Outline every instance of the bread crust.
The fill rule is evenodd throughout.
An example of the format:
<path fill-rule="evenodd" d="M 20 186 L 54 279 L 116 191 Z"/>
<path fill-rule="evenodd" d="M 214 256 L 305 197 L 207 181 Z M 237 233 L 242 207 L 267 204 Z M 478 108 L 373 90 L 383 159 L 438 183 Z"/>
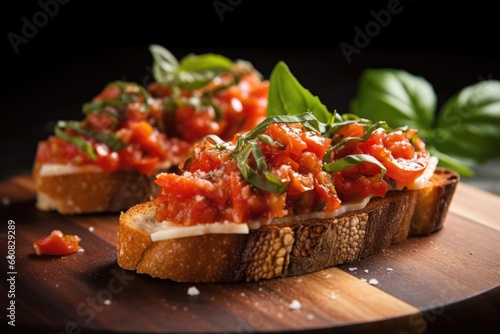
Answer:
<path fill-rule="evenodd" d="M 393 244 L 401 242 L 414 235 L 421 235 L 423 230 L 434 232 L 441 228 L 458 180 L 458 173 L 438 168 L 434 176 L 435 180 L 420 190 L 391 191 L 383 198 L 373 198 L 364 209 L 345 213 L 336 217 L 321 219 L 316 218 L 296 220 L 292 217 L 277 224 L 265 225 L 244 235 L 238 234 L 212 234 L 152 242 L 144 226 L 157 223 L 154 219 L 155 205 L 151 202 L 137 205 L 120 214 L 118 240 L 118 264 L 125 269 L 132 270 L 159 278 L 182 282 L 247 282 L 273 278 L 306 274 L 341 264 L 351 262 L 379 252 Z M 427 197 L 430 193 L 440 205 L 427 206 Z M 432 231 L 417 224 L 433 226 Z M 435 219 L 432 224 L 425 221 L 429 217 Z M 417 219 L 416 215 L 423 217 Z"/>
<path fill-rule="evenodd" d="M 55 210 L 63 214 L 74 214 L 108 212 L 119 212 L 139 203 L 151 200 L 158 194 L 160 187 L 154 183 L 154 178 L 132 170 L 128 171 L 123 170 L 109 173 L 101 172 L 87 172 L 57 175 L 43 176 L 39 175 L 39 168 L 35 167 L 33 174 L 37 192 L 36 207 L 43 211 L 50 211 Z"/>

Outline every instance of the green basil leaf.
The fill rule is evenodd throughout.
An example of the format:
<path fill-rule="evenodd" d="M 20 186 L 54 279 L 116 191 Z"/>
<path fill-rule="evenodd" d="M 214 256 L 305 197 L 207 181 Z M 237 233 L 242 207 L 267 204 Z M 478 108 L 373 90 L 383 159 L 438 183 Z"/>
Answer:
<path fill-rule="evenodd" d="M 264 170 L 264 177 L 254 170 L 248 165 L 247 160 L 251 153 L 256 154 L 254 151 L 254 146 L 249 143 L 239 151 L 235 153 L 235 157 L 237 164 L 239 170 L 245 181 L 257 188 L 266 191 L 273 193 L 280 194 L 284 193 L 288 189 L 289 183 L 285 184 L 279 179 L 275 177 L 265 170 L 267 167 L 263 168 Z M 257 159 L 259 159 L 258 152 L 257 153 Z M 260 165 L 261 170 L 262 169 L 263 165 Z"/>
<path fill-rule="evenodd" d="M 233 63 L 231 60 L 223 56 L 210 53 L 208 54 L 198 55 L 190 54 L 181 59 L 178 75 L 179 83 L 180 87 L 187 90 L 193 90 L 201 88 L 205 86 L 215 78 L 223 73 L 231 70 Z"/>
<path fill-rule="evenodd" d="M 92 112 L 97 113 L 106 113 L 112 116 L 124 120 L 126 111 L 124 109 L 127 105 L 138 100 L 138 97 L 141 96 L 144 103 L 144 108 L 142 111 L 146 112 L 150 96 L 146 89 L 138 84 L 133 82 L 116 81 L 108 84 L 106 88 L 114 86 L 118 87 L 121 92 L 120 98 L 111 99 L 107 99 L 95 102 L 90 102 L 83 104 L 83 110 L 84 114 L 88 114 Z M 138 93 L 134 92 L 127 92 L 127 86 L 134 86 L 138 88 Z"/>
<path fill-rule="evenodd" d="M 198 89 L 203 87 L 212 81 L 216 77 L 225 71 L 221 69 L 215 69 L 211 70 L 207 70 L 202 72 L 178 72 L 178 83 L 180 88 L 187 90 L 193 90 Z"/>
<path fill-rule="evenodd" d="M 465 162 L 465 164 L 472 165 L 485 162 L 489 160 L 500 156 L 500 82 L 495 80 L 487 80 L 464 88 L 446 102 L 440 110 L 435 132 L 432 138 L 432 142 L 439 151 Z"/>
<path fill-rule="evenodd" d="M 202 73 L 208 71 L 218 70 L 227 71 L 231 70 L 233 65 L 233 61 L 223 56 L 215 54 L 209 53 L 208 54 L 198 55 L 190 54 L 181 59 L 179 71 L 184 72 L 197 72 Z"/>
<path fill-rule="evenodd" d="M 268 99 L 268 108 L 267 115 L 269 116 L 302 114 L 306 112 L 311 112 L 320 122 L 329 123 L 332 115 L 318 97 L 314 95 L 300 84 L 290 71 L 288 67 L 284 62 L 280 61 L 274 68 L 270 76 Z"/>
<path fill-rule="evenodd" d="M 80 137 L 72 136 L 68 134 L 60 128 L 56 127 L 55 129 L 55 133 L 58 137 L 67 142 L 74 145 L 82 150 L 88 154 L 93 161 L 97 160 L 97 157 L 91 144 L 86 141 Z"/>
<path fill-rule="evenodd" d="M 438 158 L 438 166 L 452 169 L 464 177 L 474 177 L 474 171 L 468 166 L 461 161 L 450 156 L 442 152 L 431 146 L 427 145 L 427 149 L 431 155 Z"/>
<path fill-rule="evenodd" d="M 413 75 L 403 70 L 389 69 L 368 69 L 362 73 L 359 84 L 357 97 L 352 100 L 350 106 L 351 112 L 374 121 L 386 121 L 392 127 L 407 126 L 418 129 L 424 137 L 431 130 L 434 120 L 434 115 L 436 108 L 436 95 L 431 84 L 421 77 Z"/>
<path fill-rule="evenodd" d="M 321 123 L 309 112 L 301 114 L 293 115 L 269 116 L 256 126 L 256 127 L 246 134 L 241 136 L 238 140 L 238 146 L 242 146 L 247 141 L 256 137 L 266 131 L 266 130 L 270 124 L 285 123 L 299 123 L 303 124 L 306 129 L 312 131 L 321 132 Z"/>
<path fill-rule="evenodd" d="M 149 49 L 153 57 L 153 75 L 156 81 L 162 84 L 169 85 L 175 84 L 177 80 L 177 73 L 180 65 L 176 57 L 172 53 L 162 46 L 154 44 L 149 46 Z"/>
<path fill-rule="evenodd" d="M 372 156 L 365 154 L 356 154 L 352 155 L 348 155 L 334 162 L 323 165 L 323 170 L 329 173 L 335 173 L 343 170 L 349 167 L 357 165 L 364 162 L 375 164 L 381 168 L 381 180 L 385 176 L 386 170 L 382 163 L 380 163 L 377 159 Z"/>

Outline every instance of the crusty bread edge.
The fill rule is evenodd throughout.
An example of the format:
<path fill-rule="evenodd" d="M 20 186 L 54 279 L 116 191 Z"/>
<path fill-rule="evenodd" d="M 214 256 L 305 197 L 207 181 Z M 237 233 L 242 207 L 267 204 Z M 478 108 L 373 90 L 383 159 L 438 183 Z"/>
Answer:
<path fill-rule="evenodd" d="M 154 224 L 154 204 L 150 202 L 137 205 L 120 214 L 118 238 L 118 263 L 122 268 L 164 279 L 169 279 L 179 282 L 223 282 L 256 281 L 280 277 L 300 275 L 360 259 L 379 252 L 393 244 L 404 241 L 410 236 L 427 235 L 440 229 L 446 216 L 448 207 L 459 179 L 455 172 L 438 168 L 433 177 L 437 179 L 421 190 L 390 191 L 385 198 L 373 198 L 364 209 L 346 213 L 336 217 L 327 219 L 309 219 L 284 221 L 277 224 L 262 226 L 246 235 L 236 234 L 211 234 L 152 242 L 144 227 L 148 224 Z M 431 223 L 414 218 L 416 213 L 436 220 Z M 426 207 L 428 196 L 436 196 L 431 200 L 441 204 Z M 148 223 L 144 222 L 144 217 L 148 217 Z M 427 225 L 422 227 L 416 224 Z"/>
<path fill-rule="evenodd" d="M 143 174 L 133 170 L 122 170 L 108 173 L 104 172 L 86 172 L 45 176 L 39 175 L 39 166 L 35 165 L 33 172 L 36 190 L 36 200 L 35 204 L 38 209 L 44 211 L 57 211 L 62 214 L 73 215 L 77 214 L 111 212 L 119 212 L 127 209 L 134 205 L 148 201 L 157 196 L 160 189 L 154 182 L 154 177 Z"/>

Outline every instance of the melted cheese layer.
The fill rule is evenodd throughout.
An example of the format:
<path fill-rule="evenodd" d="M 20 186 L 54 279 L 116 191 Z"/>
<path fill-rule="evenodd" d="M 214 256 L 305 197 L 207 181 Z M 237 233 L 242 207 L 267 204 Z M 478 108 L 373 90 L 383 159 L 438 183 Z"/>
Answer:
<path fill-rule="evenodd" d="M 77 174 L 92 173 L 101 173 L 105 171 L 102 168 L 96 165 L 85 165 L 79 166 L 60 164 L 44 164 L 40 166 L 39 176 L 45 177 L 54 176 Z M 165 170 L 169 169 L 172 165 L 172 163 L 168 161 L 160 162 L 159 161 L 157 169 L 161 170 Z"/>

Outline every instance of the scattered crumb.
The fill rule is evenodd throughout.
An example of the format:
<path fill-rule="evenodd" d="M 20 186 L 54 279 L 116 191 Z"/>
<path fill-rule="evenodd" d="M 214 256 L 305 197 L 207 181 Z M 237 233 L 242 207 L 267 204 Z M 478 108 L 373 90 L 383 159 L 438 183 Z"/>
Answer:
<path fill-rule="evenodd" d="M 368 281 L 364 278 L 359 279 L 363 282 L 367 282 Z"/>
<path fill-rule="evenodd" d="M 471 255 L 473 255 L 473 252 L 468 253 Z"/>
<path fill-rule="evenodd" d="M 378 285 L 379 283 L 377 279 L 373 278 L 369 280 L 368 283 L 372 285 Z"/>
<path fill-rule="evenodd" d="M 111 304 L 111 300 L 109 299 L 107 299 L 103 301 L 103 304 L 106 305 L 110 305 Z"/>
<path fill-rule="evenodd" d="M 357 270 L 357 267 L 350 267 L 349 269 L 348 267 L 349 271 L 353 271 Z"/>
<path fill-rule="evenodd" d="M 308 320 L 313 320 L 314 319 L 314 315 L 312 314 L 308 314 L 307 317 Z"/>
<path fill-rule="evenodd" d="M 2 199 L 2 203 L 5 207 L 6 206 L 10 205 L 10 198 L 6 197 L 3 197 Z"/>
<path fill-rule="evenodd" d="M 329 279 L 333 276 L 331 274 L 327 274 L 326 276 L 325 274 L 325 278 Z"/>
<path fill-rule="evenodd" d="M 301 303 L 297 300 L 293 300 L 289 305 L 289 309 L 294 310 L 300 310 L 301 308 Z"/>
<path fill-rule="evenodd" d="M 239 294 L 242 296 L 240 297 L 245 297 L 245 293 L 243 292 Z"/>
<path fill-rule="evenodd" d="M 91 232 L 94 232 L 94 228 L 95 227 L 91 226 L 87 229 Z"/>
<path fill-rule="evenodd" d="M 187 294 L 191 296 L 195 296 L 200 294 L 200 291 L 194 286 L 190 287 L 189 287 L 187 291 Z"/>
<path fill-rule="evenodd" d="M 299 278 L 295 281 L 298 283 L 302 283 L 303 281 L 303 279 L 301 278 Z"/>
<path fill-rule="evenodd" d="M 334 292 L 332 292 L 330 296 L 330 299 L 334 300 L 337 299 L 337 294 Z"/>

